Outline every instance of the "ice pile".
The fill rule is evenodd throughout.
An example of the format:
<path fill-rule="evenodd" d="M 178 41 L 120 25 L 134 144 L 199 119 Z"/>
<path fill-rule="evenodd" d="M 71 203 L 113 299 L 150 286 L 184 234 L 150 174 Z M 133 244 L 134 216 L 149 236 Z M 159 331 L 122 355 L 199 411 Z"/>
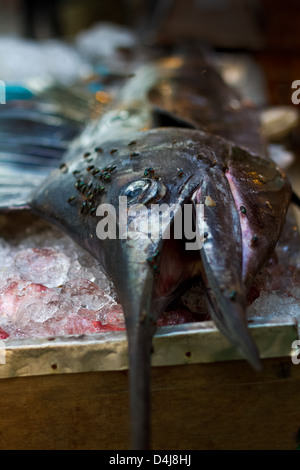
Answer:
<path fill-rule="evenodd" d="M 16 236 L 0 239 L 0 255 L 2 262 L 0 272 L 0 337 L 22 338 L 27 337 L 39 337 L 86 333 L 93 333 L 110 330 L 125 330 L 122 310 L 116 299 L 115 293 L 111 283 L 101 270 L 97 261 L 58 230 L 43 222 L 35 220 L 24 231 L 20 231 Z M 6 225 L 6 218 L 2 216 L 1 223 Z"/>

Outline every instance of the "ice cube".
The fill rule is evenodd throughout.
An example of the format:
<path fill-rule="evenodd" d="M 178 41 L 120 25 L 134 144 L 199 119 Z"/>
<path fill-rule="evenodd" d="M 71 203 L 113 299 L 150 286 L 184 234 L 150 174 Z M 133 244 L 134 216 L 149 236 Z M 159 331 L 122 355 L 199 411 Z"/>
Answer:
<path fill-rule="evenodd" d="M 45 285 L 47 287 L 55 287 L 63 284 L 67 279 L 68 272 L 70 267 L 70 259 L 60 252 L 58 252 L 50 248 L 28 248 L 18 253 L 15 258 L 15 266 L 18 271 L 24 280 Z"/>
<path fill-rule="evenodd" d="M 66 298 L 70 298 L 76 306 L 84 309 L 103 312 L 104 315 L 105 311 L 110 311 L 112 307 L 116 306 L 117 302 L 109 295 L 97 286 L 95 283 L 83 278 L 77 278 L 79 279 L 74 279 L 65 283 L 61 290 L 61 294 Z"/>
<path fill-rule="evenodd" d="M 38 298 L 42 298 L 48 289 L 44 286 L 39 284 L 33 284 L 27 281 L 19 280 L 10 280 L 7 284 L 1 291 L 0 300 L 0 314 L 2 318 L 6 318 L 12 321 L 16 321 L 17 317 L 18 310 L 26 307 L 28 302 L 34 302 Z"/>
<path fill-rule="evenodd" d="M 103 309 L 99 312 L 98 313 L 99 322 L 101 323 L 101 327 L 105 329 L 106 330 L 124 330 L 125 328 L 125 320 L 122 308 L 120 304 L 118 304 L 111 306 L 110 309 Z"/>

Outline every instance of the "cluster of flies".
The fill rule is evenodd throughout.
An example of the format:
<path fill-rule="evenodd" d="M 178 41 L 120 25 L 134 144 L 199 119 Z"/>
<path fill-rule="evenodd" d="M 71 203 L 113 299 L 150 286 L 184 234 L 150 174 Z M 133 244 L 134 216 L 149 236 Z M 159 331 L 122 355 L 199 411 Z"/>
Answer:
<path fill-rule="evenodd" d="M 106 183 L 110 182 L 112 178 L 112 174 L 116 169 L 116 165 L 111 165 L 101 169 L 92 164 L 93 158 L 90 152 L 86 152 L 83 156 L 88 165 L 85 169 L 86 173 L 94 177 L 95 184 L 92 179 L 88 182 L 80 178 L 82 171 L 77 169 L 72 172 L 76 180 L 74 186 L 78 193 L 84 197 L 80 209 L 80 213 L 92 216 L 96 215 L 97 206 L 96 201 L 97 197 L 105 192 L 106 188 L 102 183 Z M 60 167 L 61 172 L 68 172 L 68 166 L 64 163 Z M 70 204 L 77 198 L 73 195 L 68 198 L 67 202 Z M 96 147 L 94 151 L 101 154 L 102 150 L 100 147 Z M 111 149 L 111 154 L 115 153 L 118 149 Z"/>
<path fill-rule="evenodd" d="M 93 184 L 92 179 L 88 183 L 78 177 L 81 176 L 81 170 L 77 169 L 73 171 L 73 174 L 76 179 L 74 186 L 77 191 L 85 198 L 82 203 L 80 209 L 80 214 L 86 214 L 95 217 L 97 208 L 96 201 L 97 197 L 106 191 L 106 187 L 99 183 L 109 183 L 112 179 L 112 173 L 117 169 L 116 165 L 107 166 L 101 169 L 92 164 L 90 164 L 86 167 L 85 171 L 98 180 L 97 184 Z M 144 177 L 154 177 L 154 168 L 146 168 L 144 172 Z M 90 152 L 86 152 L 83 156 L 85 160 L 89 163 L 93 162 L 93 157 Z M 66 163 L 62 163 L 59 168 L 64 173 L 68 171 L 68 167 Z M 77 198 L 73 195 L 68 198 L 67 202 L 70 204 Z M 102 147 L 97 147 L 93 150 L 98 154 L 103 152 Z M 136 157 L 140 155 L 138 152 L 131 152 L 130 158 Z M 131 141 L 127 146 L 136 146 L 136 141 Z M 178 176 L 183 176 L 183 169 L 178 169 Z M 110 151 L 111 156 L 119 150 L 115 148 Z"/>

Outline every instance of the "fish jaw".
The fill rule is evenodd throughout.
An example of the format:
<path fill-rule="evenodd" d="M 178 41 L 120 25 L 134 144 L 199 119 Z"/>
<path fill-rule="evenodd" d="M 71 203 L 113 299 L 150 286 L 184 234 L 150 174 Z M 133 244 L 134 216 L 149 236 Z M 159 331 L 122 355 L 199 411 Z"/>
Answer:
<path fill-rule="evenodd" d="M 119 249 L 114 248 L 114 258 L 110 257 L 107 267 L 112 275 L 112 279 L 116 288 L 118 297 L 122 305 L 123 312 L 125 317 L 128 345 L 129 375 L 130 401 L 130 415 L 131 429 L 130 446 L 132 450 L 144 450 L 149 448 L 150 438 L 150 428 L 151 404 L 150 395 L 152 338 L 154 334 L 158 312 L 154 311 L 152 303 L 152 292 L 154 275 L 146 260 L 145 251 L 149 253 L 149 242 L 138 244 L 136 240 L 134 245 L 128 240 L 124 241 L 120 240 Z"/>
<path fill-rule="evenodd" d="M 202 220 L 196 219 L 199 230 L 205 230 L 205 237 L 203 245 L 200 251 L 201 261 L 201 274 L 209 312 L 217 327 L 229 341 L 256 370 L 261 370 L 261 365 L 258 351 L 247 327 L 246 314 L 246 300 L 247 290 L 242 279 L 242 258 L 243 254 L 242 237 L 238 211 L 236 209 L 233 197 L 223 169 L 214 169 L 214 179 L 206 176 L 200 189 L 196 191 L 193 198 L 194 204 L 204 203 L 204 216 Z"/>
<path fill-rule="evenodd" d="M 285 175 L 271 160 L 260 158 L 240 148 L 233 146 L 228 159 L 225 174 L 229 184 L 239 218 L 242 236 L 243 258 L 243 267 L 242 278 L 245 285 L 249 288 L 253 282 L 256 275 L 271 255 L 279 238 L 285 222 L 287 209 L 290 202 L 292 193 L 290 185 Z"/>

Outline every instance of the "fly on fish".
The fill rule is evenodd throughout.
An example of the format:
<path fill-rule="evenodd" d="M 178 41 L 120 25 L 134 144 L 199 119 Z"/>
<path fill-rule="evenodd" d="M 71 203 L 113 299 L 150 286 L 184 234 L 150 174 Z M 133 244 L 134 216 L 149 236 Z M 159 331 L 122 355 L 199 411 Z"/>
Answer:
<path fill-rule="evenodd" d="M 220 330 L 257 371 L 261 369 L 259 354 L 247 327 L 246 310 L 246 296 L 255 276 L 272 253 L 281 233 L 291 198 L 291 188 L 284 174 L 264 154 L 255 109 L 244 106 L 234 92 L 226 87 L 217 73 L 202 60 L 188 57 L 175 62 L 162 60 L 140 67 L 121 91 L 118 98 L 102 116 L 89 122 L 82 132 L 66 148 L 62 162 L 46 177 L 49 164 L 44 165 L 38 175 L 28 165 L 32 158 L 24 142 L 19 138 L 20 154 L 24 155 L 21 166 L 12 170 L 19 177 L 15 192 L 10 192 L 3 179 L 0 194 L 0 203 L 3 210 L 29 210 L 59 227 L 99 261 L 114 284 L 125 315 L 128 343 L 130 375 L 131 444 L 133 449 L 146 449 L 150 444 L 150 380 L 152 341 L 158 317 L 192 279 L 200 276 L 210 315 Z M 185 250 L 187 239 L 173 236 L 177 213 L 175 209 L 167 219 L 162 218 L 160 237 L 108 237 L 100 239 L 96 235 L 100 217 L 97 213 L 99 207 L 113 210 L 117 234 L 123 223 L 119 197 L 127 197 L 128 211 L 139 205 L 149 212 L 153 204 L 178 207 L 189 206 L 193 215 L 193 226 L 201 228 L 196 205 L 204 205 L 204 223 L 202 219 L 203 244 L 198 250 Z M 74 124 L 65 119 L 61 132 L 65 134 L 75 132 Z M 132 215 L 125 223 L 134 227 L 136 219 Z M 48 129 L 47 117 L 43 116 L 42 124 Z M 230 107 L 232 100 L 238 101 L 240 106 Z M 169 238 L 162 237 L 165 232 L 172 234 Z M 28 131 L 35 132 L 29 121 Z M 37 150 L 41 149 L 42 141 L 38 141 Z"/>

